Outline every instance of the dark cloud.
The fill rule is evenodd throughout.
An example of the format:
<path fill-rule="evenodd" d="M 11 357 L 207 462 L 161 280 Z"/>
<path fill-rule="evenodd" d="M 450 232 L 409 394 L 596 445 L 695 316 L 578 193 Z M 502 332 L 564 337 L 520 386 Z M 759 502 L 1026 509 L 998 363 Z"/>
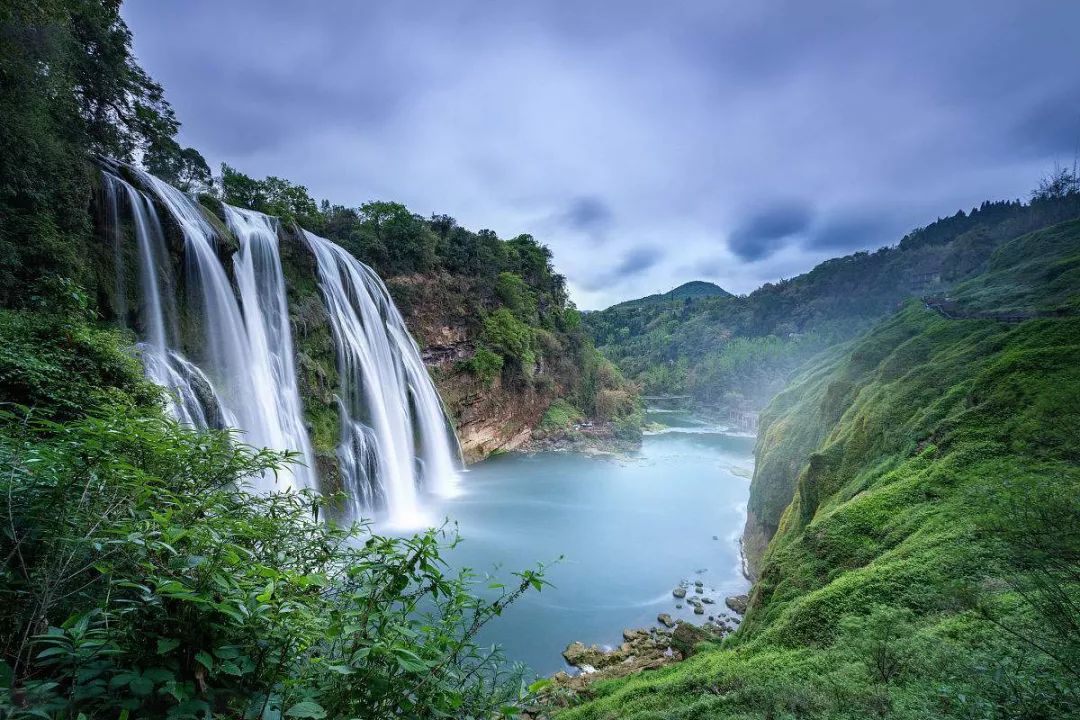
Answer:
<path fill-rule="evenodd" d="M 613 265 L 609 267 L 602 267 L 583 280 L 580 284 L 586 289 L 593 290 L 611 286 L 616 286 L 653 268 L 664 259 L 665 253 L 658 248 L 650 246 L 642 246 L 631 249 L 627 252 Z"/>
<path fill-rule="evenodd" d="M 593 196 L 579 196 L 572 201 L 562 217 L 564 222 L 572 228 L 584 231 L 593 231 L 602 230 L 611 224 L 613 214 L 609 206 L 600 198 Z"/>
<path fill-rule="evenodd" d="M 1080 152 L 1080 86 L 1075 86 L 1045 99 L 1026 112 L 1017 123 L 1013 132 L 1016 148 L 1022 152 L 1033 153 L 1044 153 L 1067 156 Z"/>
<path fill-rule="evenodd" d="M 838 213 L 827 216 L 806 235 L 803 246 L 813 250 L 824 250 L 838 253 L 859 249 L 875 249 L 887 245 L 895 244 L 903 233 L 903 227 L 890 215 L 859 210 L 847 213 Z"/>
<path fill-rule="evenodd" d="M 756 211 L 741 219 L 729 236 L 727 244 L 729 248 L 736 256 L 745 261 L 757 261 L 769 257 L 793 238 L 807 230 L 813 218 L 812 208 L 804 203 L 789 201 L 775 203 L 765 208 Z"/>
<path fill-rule="evenodd" d="M 307 185 L 316 196 L 351 205 L 375 198 L 400 200 L 420 213 L 447 212 L 469 227 L 491 227 L 505 237 L 531 231 L 550 246 L 579 306 L 590 308 L 669 289 L 701 273 L 686 273 L 700 257 L 716 282 L 733 292 L 751 291 L 757 283 L 808 269 L 832 254 L 897 242 L 903 231 L 989 199 L 1023 197 L 1055 162 L 1071 163 L 1080 135 L 1080 72 L 1074 35 L 1080 23 L 1080 3 L 1060 0 L 967 0 L 914 6 L 906 0 L 766 0 L 750 3 L 733 0 L 617 0 L 493 3 L 482 0 L 359 3 L 343 0 L 301 4 L 287 0 L 126 0 L 123 6 L 141 63 L 164 87 L 184 125 L 180 139 L 201 149 L 213 166 L 224 161 L 254 175 L 276 174 Z M 652 245 L 660 237 L 679 238 L 660 254 Z"/>

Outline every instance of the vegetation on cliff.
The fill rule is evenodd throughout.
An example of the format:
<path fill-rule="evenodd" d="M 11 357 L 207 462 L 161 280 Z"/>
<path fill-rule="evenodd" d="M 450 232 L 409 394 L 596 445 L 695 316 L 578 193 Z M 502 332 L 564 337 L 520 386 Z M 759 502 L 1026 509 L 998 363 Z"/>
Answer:
<path fill-rule="evenodd" d="M 744 624 L 734 636 L 672 668 L 596 687 L 595 697 L 559 715 L 568 718 L 695 718 L 699 717 L 920 718 L 1072 717 L 1080 713 L 1080 637 L 1076 623 L 1080 601 L 1080 443 L 1074 430 L 1080 420 L 1080 285 L 1072 281 L 1080 267 L 1080 222 L 1070 222 L 1005 243 L 989 261 L 988 271 L 957 289 L 956 301 L 992 314 L 983 318 L 953 318 L 915 301 L 848 346 L 820 356 L 766 412 L 752 492 L 760 508 L 779 525 L 763 558 Z M 1012 313 L 1016 306 L 1044 316 L 1016 322 Z"/>
<path fill-rule="evenodd" d="M 259 181 L 225 165 L 219 183 L 223 201 L 272 214 L 333 240 L 380 273 L 424 349 L 441 365 L 435 377 L 456 421 L 465 421 L 463 404 L 477 394 L 514 396 L 532 411 L 504 431 L 508 437 L 538 424 L 546 408 L 558 397 L 572 404 L 586 416 L 619 423 L 628 438 L 639 434 L 641 419 L 636 405 L 637 390 L 597 351 L 582 327 L 581 317 L 566 293 L 565 279 L 553 269 L 551 251 L 527 233 L 504 241 L 490 230 L 469 231 L 447 215 L 418 216 L 399 203 L 378 201 L 351 208 L 315 201 L 304 187 L 273 176 Z M 331 362 L 333 357 L 307 353 L 314 362 Z M 440 353 L 451 361 L 439 363 Z"/>

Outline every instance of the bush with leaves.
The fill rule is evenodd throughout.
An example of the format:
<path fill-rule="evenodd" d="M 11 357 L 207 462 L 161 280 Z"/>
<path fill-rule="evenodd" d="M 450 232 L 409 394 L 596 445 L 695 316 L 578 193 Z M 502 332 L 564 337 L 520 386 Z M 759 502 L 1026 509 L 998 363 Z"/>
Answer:
<path fill-rule="evenodd" d="M 317 519 L 325 502 L 311 493 L 252 494 L 244 488 L 250 479 L 279 471 L 287 456 L 245 447 L 227 433 L 196 433 L 154 413 L 118 407 L 65 425 L 6 410 L 0 420 L 0 495 L 5 528 L 0 545 L 5 561 L 0 582 L 0 640 L 6 689 L 0 697 L 0 715 L 8 717 L 345 717 L 349 718 L 432 717 L 483 718 L 512 713 L 524 693 L 518 672 L 503 665 L 497 649 L 483 649 L 473 642 L 478 630 L 527 590 L 544 586 L 542 570 L 526 571 L 494 600 L 480 600 L 470 591 L 475 579 L 468 571 L 450 574 L 440 558 L 443 535 L 436 529 L 408 538 L 379 537 L 364 526 L 340 527 Z"/>

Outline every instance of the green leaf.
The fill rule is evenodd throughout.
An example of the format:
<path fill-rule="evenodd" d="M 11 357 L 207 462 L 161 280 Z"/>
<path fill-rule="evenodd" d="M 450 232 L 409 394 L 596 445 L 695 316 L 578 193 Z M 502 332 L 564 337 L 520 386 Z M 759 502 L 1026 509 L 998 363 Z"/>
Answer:
<path fill-rule="evenodd" d="M 142 675 L 134 677 L 129 683 L 129 686 L 132 692 L 136 695 L 147 695 L 153 690 L 154 684 L 152 680 Z"/>
<path fill-rule="evenodd" d="M 213 659 L 209 652 L 201 651 L 195 654 L 195 660 L 205 667 L 208 671 L 212 671 L 213 667 Z"/>
<path fill-rule="evenodd" d="M 552 681 L 547 678 L 542 678 L 534 682 L 527 687 L 527 689 L 530 694 L 534 694 L 551 685 Z"/>
<path fill-rule="evenodd" d="M 180 640 L 169 638 L 159 638 L 157 642 L 157 654 L 162 655 L 168 653 L 180 645 Z"/>
<path fill-rule="evenodd" d="M 402 647 L 394 647 L 393 652 L 400 668 L 410 672 L 424 672 L 428 670 L 428 666 L 419 656 L 407 649 Z"/>
<path fill-rule="evenodd" d="M 320 719 L 326 717 L 326 712 L 319 704 L 312 701 L 303 701 L 294 705 L 287 710 L 285 715 L 289 717 Z"/>

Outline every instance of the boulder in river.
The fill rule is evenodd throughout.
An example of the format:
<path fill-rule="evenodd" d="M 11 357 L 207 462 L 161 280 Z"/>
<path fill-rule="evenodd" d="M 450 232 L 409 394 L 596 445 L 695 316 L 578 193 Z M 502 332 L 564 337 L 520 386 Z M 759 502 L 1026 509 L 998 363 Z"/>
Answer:
<path fill-rule="evenodd" d="M 597 646 L 587 646 L 580 642 L 576 641 L 568 645 L 562 654 L 565 660 L 571 665 L 577 666 L 588 665 L 597 666 L 601 664 L 606 654 L 604 650 Z"/>
<path fill-rule="evenodd" d="M 737 614 L 742 615 L 746 613 L 749 598 L 747 594 L 743 594 L 741 595 L 725 597 L 725 602 L 728 607 Z"/>

